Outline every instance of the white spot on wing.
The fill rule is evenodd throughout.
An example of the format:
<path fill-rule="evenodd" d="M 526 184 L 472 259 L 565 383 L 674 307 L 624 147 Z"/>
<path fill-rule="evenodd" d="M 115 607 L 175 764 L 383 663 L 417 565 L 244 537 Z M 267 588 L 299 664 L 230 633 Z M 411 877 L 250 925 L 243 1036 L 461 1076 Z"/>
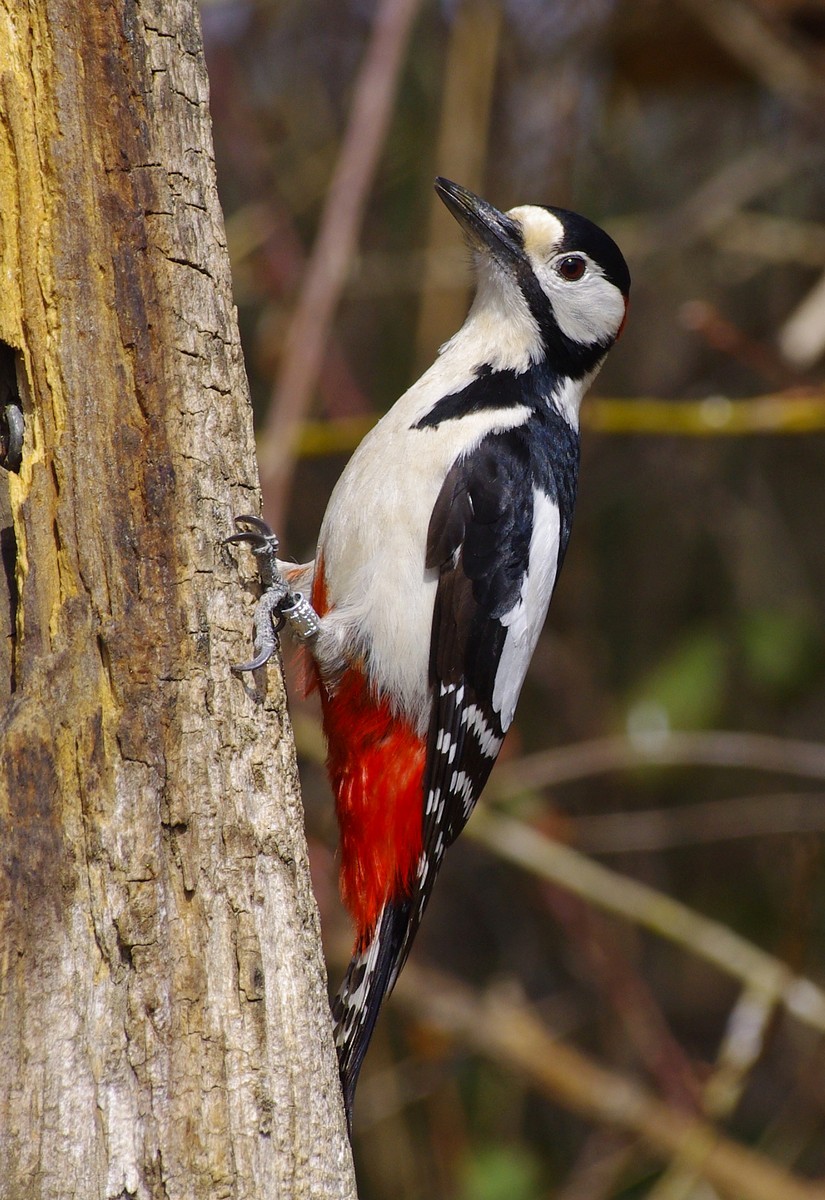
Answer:
<path fill-rule="evenodd" d="M 476 705 L 469 705 L 462 714 L 462 720 L 469 731 L 474 733 L 482 753 L 491 758 L 495 758 L 498 754 L 502 744 L 503 739 L 498 736 L 490 726 L 482 710 Z"/>
<path fill-rule="evenodd" d="M 493 706 L 500 715 L 501 726 L 505 731 L 511 724 L 526 672 L 547 613 L 557 571 L 560 534 L 560 520 L 558 507 L 543 491 L 534 490 L 533 523 L 528 564 L 519 599 L 501 621 L 508 629 L 496 675 L 493 693 Z"/>

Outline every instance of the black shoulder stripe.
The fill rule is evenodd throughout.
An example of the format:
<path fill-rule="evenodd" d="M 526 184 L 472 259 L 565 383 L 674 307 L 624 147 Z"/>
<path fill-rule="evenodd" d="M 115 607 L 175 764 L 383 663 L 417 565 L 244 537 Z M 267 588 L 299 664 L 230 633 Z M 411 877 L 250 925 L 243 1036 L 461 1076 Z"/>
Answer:
<path fill-rule="evenodd" d="M 437 401 L 429 412 L 419 419 L 411 428 L 420 430 L 437 427 L 446 421 L 455 420 L 483 411 L 527 409 L 531 412 L 525 423 L 531 435 L 536 434 L 540 442 L 531 456 L 538 465 L 545 450 L 549 448 L 554 459 L 561 462 L 560 455 L 566 455 L 568 463 L 578 464 L 579 436 L 559 410 L 554 399 L 563 383 L 562 377 L 545 362 L 530 367 L 520 374 L 510 370 L 493 371 L 488 364 L 478 368 L 475 379 L 464 388 Z M 501 430 L 490 437 L 503 436 L 508 430 Z M 593 364 L 604 354 L 601 349 Z M 537 418 L 542 427 L 534 424 Z M 513 432 L 522 426 L 513 426 Z"/>
<path fill-rule="evenodd" d="M 444 397 L 435 404 L 431 411 L 414 424 L 413 429 L 436 427 L 445 421 L 457 419 L 486 410 L 514 408 L 524 404 L 521 382 L 522 377 L 511 371 L 494 371 L 489 364 L 484 364 L 477 369 L 475 378 L 461 390 Z"/>

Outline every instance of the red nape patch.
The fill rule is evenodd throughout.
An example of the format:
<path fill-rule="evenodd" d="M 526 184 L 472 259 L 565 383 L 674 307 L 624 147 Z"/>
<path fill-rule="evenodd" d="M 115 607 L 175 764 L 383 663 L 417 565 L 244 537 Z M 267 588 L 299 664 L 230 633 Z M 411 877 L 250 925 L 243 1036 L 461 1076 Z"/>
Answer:
<path fill-rule="evenodd" d="M 406 723 L 393 715 L 387 702 L 376 699 L 360 670 L 351 667 L 343 676 L 331 697 L 320 689 L 328 751 L 328 770 L 335 795 L 340 831 L 341 859 L 340 881 L 342 897 L 356 924 L 359 950 L 369 943 L 382 906 L 388 898 L 397 898 L 409 892 L 422 848 L 422 795 L 426 742 Z"/>
<path fill-rule="evenodd" d="M 624 330 L 626 324 L 629 311 L 629 298 L 625 297 L 625 311 L 615 337 L 614 342 L 617 342 L 621 336 Z"/>

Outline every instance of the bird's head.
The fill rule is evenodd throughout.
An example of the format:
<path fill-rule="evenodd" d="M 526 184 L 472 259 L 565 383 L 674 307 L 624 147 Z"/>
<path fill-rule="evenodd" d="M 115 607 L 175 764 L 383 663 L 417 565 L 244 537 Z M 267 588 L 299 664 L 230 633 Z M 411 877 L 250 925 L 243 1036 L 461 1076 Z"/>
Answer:
<path fill-rule="evenodd" d="M 474 311 L 475 319 L 492 318 L 505 324 L 514 359 L 533 362 L 548 359 L 556 371 L 572 379 L 591 376 L 621 332 L 626 315 L 631 277 L 622 253 L 609 235 L 588 219 L 565 209 L 525 205 L 503 212 L 456 183 L 438 177 L 435 185 L 437 193 L 458 221 L 473 252 L 478 282 Z"/>

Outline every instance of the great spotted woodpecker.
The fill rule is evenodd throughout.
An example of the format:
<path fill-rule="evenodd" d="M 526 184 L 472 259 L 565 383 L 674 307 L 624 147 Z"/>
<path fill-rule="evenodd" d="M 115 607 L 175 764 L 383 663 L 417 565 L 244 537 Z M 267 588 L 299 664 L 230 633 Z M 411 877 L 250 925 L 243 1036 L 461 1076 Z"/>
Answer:
<path fill-rule="evenodd" d="M 322 522 L 315 561 L 296 568 L 277 559 L 277 540 L 258 518 L 238 518 L 240 531 L 228 540 L 249 542 L 260 559 L 265 590 L 255 618 L 257 659 L 239 669 L 261 666 L 275 648 L 274 618 L 287 619 L 310 648 L 321 699 L 330 773 L 340 827 L 341 892 L 357 928 L 354 954 L 333 1006 L 343 1092 L 349 1121 L 358 1077 L 381 1004 L 400 975 L 447 849 L 462 830 L 491 771 L 508 729 L 568 543 L 577 485 L 580 401 L 623 327 L 631 284 L 627 264 L 613 240 L 592 222 L 564 209 L 524 206 L 503 213 L 458 184 L 439 177 L 435 189 L 462 227 L 474 259 L 478 288 L 466 321 L 430 367 L 365 437 L 337 483 Z"/>

